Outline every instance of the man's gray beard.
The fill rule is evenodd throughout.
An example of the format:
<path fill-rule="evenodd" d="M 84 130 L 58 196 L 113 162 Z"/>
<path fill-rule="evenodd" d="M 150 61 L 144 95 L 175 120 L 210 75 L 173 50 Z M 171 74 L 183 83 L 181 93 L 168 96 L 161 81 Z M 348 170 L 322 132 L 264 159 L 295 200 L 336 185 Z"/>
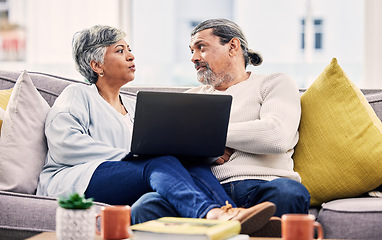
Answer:
<path fill-rule="evenodd" d="M 209 85 L 215 88 L 221 86 L 222 83 L 227 83 L 233 80 L 233 77 L 229 74 L 224 75 L 220 75 L 220 76 L 216 74 L 207 66 L 205 70 L 203 71 L 197 72 L 197 77 L 199 82 L 205 85 Z"/>

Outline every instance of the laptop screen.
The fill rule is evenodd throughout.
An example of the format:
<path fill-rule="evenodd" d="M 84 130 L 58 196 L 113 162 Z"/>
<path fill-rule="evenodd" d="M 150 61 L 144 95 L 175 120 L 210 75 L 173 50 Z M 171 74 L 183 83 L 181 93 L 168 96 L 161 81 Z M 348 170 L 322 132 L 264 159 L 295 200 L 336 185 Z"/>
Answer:
<path fill-rule="evenodd" d="M 188 157 L 217 157 L 224 154 L 232 97 L 228 95 L 183 93 L 163 92 L 156 92 L 140 91 L 137 96 L 133 134 L 132 138 L 131 153 L 135 155 L 170 155 Z"/>

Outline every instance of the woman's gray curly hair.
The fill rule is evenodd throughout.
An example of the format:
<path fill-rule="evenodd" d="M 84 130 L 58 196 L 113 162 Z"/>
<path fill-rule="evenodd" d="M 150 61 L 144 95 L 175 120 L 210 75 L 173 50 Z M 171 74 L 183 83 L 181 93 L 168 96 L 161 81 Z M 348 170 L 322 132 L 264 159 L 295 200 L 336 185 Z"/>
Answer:
<path fill-rule="evenodd" d="M 245 68 L 249 64 L 256 66 L 261 65 L 263 60 L 260 54 L 248 48 L 248 43 L 246 38 L 243 32 L 239 26 L 235 23 L 229 20 L 225 19 L 210 19 L 202 22 L 195 27 L 191 33 L 191 37 L 197 33 L 203 30 L 209 29 L 213 28 L 212 33 L 216 36 L 220 37 L 221 44 L 225 44 L 229 42 L 233 38 L 237 38 L 240 40 L 242 51 L 243 49 L 243 55 L 245 63 Z"/>
<path fill-rule="evenodd" d="M 94 60 L 98 62 L 103 63 L 107 47 L 116 43 L 125 37 L 126 35 L 123 31 L 109 26 L 96 25 L 92 27 L 78 32 L 74 35 L 72 43 L 72 52 L 76 67 L 77 71 L 83 76 L 91 83 L 96 83 L 98 79 L 98 75 L 92 69 L 90 65 L 91 60 Z"/>

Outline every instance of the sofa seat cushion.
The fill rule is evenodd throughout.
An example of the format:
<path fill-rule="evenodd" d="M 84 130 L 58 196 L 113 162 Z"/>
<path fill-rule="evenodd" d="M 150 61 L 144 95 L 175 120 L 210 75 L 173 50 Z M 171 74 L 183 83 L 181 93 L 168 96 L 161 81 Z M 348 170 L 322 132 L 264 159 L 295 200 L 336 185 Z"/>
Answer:
<path fill-rule="evenodd" d="M 369 197 L 367 198 L 354 198 L 335 200 L 323 204 L 317 219 L 322 225 L 324 229 L 324 234 L 325 238 L 332 239 L 381 239 L 382 233 L 381 221 L 382 217 L 382 199 Z"/>

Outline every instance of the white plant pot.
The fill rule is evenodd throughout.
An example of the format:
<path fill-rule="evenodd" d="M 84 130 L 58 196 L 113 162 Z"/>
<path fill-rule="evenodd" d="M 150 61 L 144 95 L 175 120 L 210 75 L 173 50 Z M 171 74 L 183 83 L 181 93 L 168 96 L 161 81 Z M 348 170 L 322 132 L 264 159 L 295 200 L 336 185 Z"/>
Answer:
<path fill-rule="evenodd" d="M 94 240 L 95 236 L 95 208 L 93 207 L 86 209 L 65 209 L 61 207 L 57 207 L 56 212 L 56 235 L 58 240 Z"/>

